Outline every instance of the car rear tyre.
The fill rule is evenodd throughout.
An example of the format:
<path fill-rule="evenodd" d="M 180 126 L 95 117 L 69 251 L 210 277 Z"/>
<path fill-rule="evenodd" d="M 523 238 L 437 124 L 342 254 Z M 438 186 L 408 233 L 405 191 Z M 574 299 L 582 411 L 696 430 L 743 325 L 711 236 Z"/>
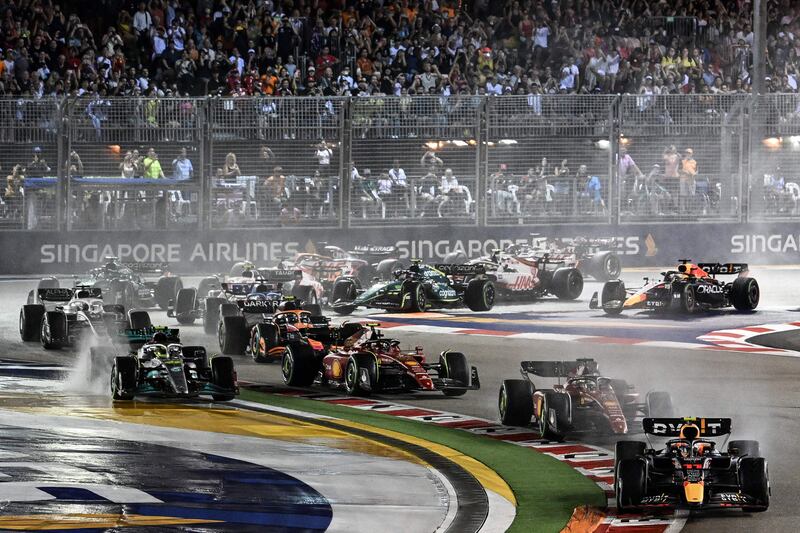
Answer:
<path fill-rule="evenodd" d="M 398 270 L 403 270 L 405 267 L 402 262 L 395 259 L 385 259 L 378 264 L 376 271 L 381 280 L 386 281 L 390 281 L 394 279 L 394 272 Z"/>
<path fill-rule="evenodd" d="M 219 328 L 218 335 L 220 348 L 223 354 L 240 355 L 244 354 L 248 343 L 248 333 L 246 319 L 242 316 L 223 316 L 219 324 Z"/>
<path fill-rule="evenodd" d="M 760 289 L 757 281 L 753 278 L 738 278 L 734 280 L 731 289 L 731 297 L 734 308 L 740 311 L 752 311 L 757 307 L 760 299 Z"/>
<path fill-rule="evenodd" d="M 179 290 L 183 288 L 181 278 L 177 277 L 161 277 L 158 281 L 155 290 L 155 297 L 157 305 L 163 310 L 168 310 L 170 300 L 174 300 Z"/>
<path fill-rule="evenodd" d="M 440 355 L 439 361 L 440 367 L 444 372 L 442 377 L 450 378 L 459 382 L 465 387 L 470 386 L 470 369 L 466 357 L 463 353 L 447 351 Z M 467 392 L 467 388 L 461 389 L 450 389 L 444 388 L 443 394 L 450 397 L 461 396 Z"/>
<path fill-rule="evenodd" d="M 689 314 L 694 313 L 697 307 L 697 304 L 694 285 L 686 284 L 681 290 L 680 308 L 684 313 Z"/>
<path fill-rule="evenodd" d="M 306 343 L 292 343 L 286 347 L 281 360 L 281 369 L 284 383 L 290 386 L 305 387 L 311 386 L 316 378 L 319 370 L 319 364 L 312 348 Z"/>
<path fill-rule="evenodd" d="M 615 471 L 615 489 L 617 501 L 617 506 L 620 513 L 639 506 L 646 490 L 646 467 L 643 461 L 636 459 L 623 459 L 617 465 Z"/>
<path fill-rule="evenodd" d="M 193 324 L 195 320 L 194 312 L 197 290 L 192 288 L 185 288 L 178 291 L 175 300 L 175 305 L 174 314 L 179 324 L 186 325 Z"/>
<path fill-rule="evenodd" d="M 411 312 L 425 312 L 428 304 L 424 286 L 420 283 L 414 283 L 410 289 L 410 300 Z"/>
<path fill-rule="evenodd" d="M 356 309 L 356 305 L 334 305 L 340 302 L 351 302 L 355 300 L 357 296 L 357 287 L 355 281 L 351 279 L 338 279 L 334 284 L 331 294 L 331 302 L 334 312 L 341 315 L 349 315 Z"/>
<path fill-rule="evenodd" d="M 152 327 L 152 323 L 151 318 L 148 312 L 143 310 L 132 310 L 128 312 L 128 320 L 130 328 L 139 330 L 142 329 L 146 329 Z"/>
<path fill-rule="evenodd" d="M 559 268 L 554 272 L 551 283 L 551 290 L 559 299 L 566 300 L 575 300 L 581 295 L 584 283 L 582 275 L 578 269 L 574 268 Z"/>
<path fill-rule="evenodd" d="M 665 391 L 650 391 L 646 396 L 647 416 L 653 418 L 670 418 L 674 416 L 674 409 L 670 394 Z"/>
<path fill-rule="evenodd" d="M 595 257 L 596 266 L 591 275 L 600 281 L 605 281 L 614 280 L 618 278 L 622 271 L 621 262 L 618 256 L 612 252 L 604 252 Z"/>
<path fill-rule="evenodd" d="M 645 454 L 646 448 L 646 443 L 639 441 L 618 441 L 615 445 L 614 465 L 616 470 L 619 463 L 624 460 L 635 459 Z"/>
<path fill-rule="evenodd" d="M 199 283 L 196 291 L 198 299 L 207 298 L 210 291 L 213 290 L 220 290 L 221 286 L 218 279 L 214 277 L 203 278 Z"/>
<path fill-rule="evenodd" d="M 54 350 L 61 349 L 67 341 L 68 330 L 67 319 L 66 315 L 60 311 L 46 311 L 44 315 L 41 326 L 40 340 L 44 349 L 49 350 Z"/>
<path fill-rule="evenodd" d="M 203 324 L 204 332 L 209 335 L 213 335 L 218 328 L 220 315 L 220 309 L 225 300 L 221 298 L 205 298 L 205 311 L 203 315 Z"/>
<path fill-rule="evenodd" d="M 752 440 L 731 440 L 728 445 L 728 453 L 733 456 L 760 457 L 760 446 L 758 441 Z"/>
<path fill-rule="evenodd" d="M 501 421 L 504 425 L 515 426 L 529 426 L 533 413 L 533 403 L 530 382 L 523 379 L 508 379 L 503 381 L 499 392 L 498 405 Z"/>
<path fill-rule="evenodd" d="M 41 289 L 60 288 L 60 281 L 55 277 L 51 276 L 40 279 L 37 285 L 37 289 Z"/>
<path fill-rule="evenodd" d="M 565 436 L 565 432 L 559 428 L 559 423 L 563 424 L 567 423 L 568 403 L 568 397 L 564 394 L 556 392 L 552 390 L 544 390 L 541 395 L 542 403 L 540 414 L 538 421 L 540 434 L 543 439 L 550 441 L 560 442 L 564 440 Z"/>
<path fill-rule="evenodd" d="M 20 312 L 20 319 L 19 328 L 22 341 L 38 341 L 40 337 L 43 317 L 45 312 L 45 306 L 40 304 L 28 304 L 23 306 Z"/>
<path fill-rule="evenodd" d="M 601 295 L 601 304 L 605 313 L 612 315 L 619 315 L 622 311 L 622 305 L 616 305 L 613 307 L 606 307 L 606 305 L 612 302 L 624 302 L 627 298 L 627 293 L 625 287 L 624 282 L 620 280 L 614 280 L 604 283 Z"/>
<path fill-rule="evenodd" d="M 228 392 L 220 392 L 212 395 L 213 401 L 228 401 L 233 400 L 235 396 L 236 378 L 233 361 L 230 357 L 224 356 L 217 356 L 211 359 L 212 373 L 212 382 L 215 386 Z"/>
<path fill-rule="evenodd" d="M 769 482 L 768 467 L 766 459 L 759 457 L 744 457 L 739 464 L 739 480 L 741 492 L 752 497 L 757 501 L 757 505 L 744 507 L 744 512 L 762 512 L 767 510 L 769 506 L 771 493 Z"/>
<path fill-rule="evenodd" d="M 494 284 L 491 280 L 473 280 L 468 283 L 464 298 L 464 302 L 470 310 L 478 312 L 484 311 L 488 311 L 492 309 L 495 301 L 496 292 Z"/>

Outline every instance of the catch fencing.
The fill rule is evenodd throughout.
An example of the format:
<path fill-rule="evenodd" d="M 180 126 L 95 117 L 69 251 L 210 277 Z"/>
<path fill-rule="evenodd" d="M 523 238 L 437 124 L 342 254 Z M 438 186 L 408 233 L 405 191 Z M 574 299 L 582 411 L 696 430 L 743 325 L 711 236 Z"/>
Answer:
<path fill-rule="evenodd" d="M 0 230 L 158 230 L 291 227 L 330 228 L 399 226 L 528 227 L 559 224 L 620 224 L 786 220 L 800 220 L 800 97 L 794 93 L 755 96 L 733 94 L 543 95 L 494 96 L 452 95 L 345 97 L 129 98 L 0 98 L 0 166 L 7 176 L 0 199 Z"/>

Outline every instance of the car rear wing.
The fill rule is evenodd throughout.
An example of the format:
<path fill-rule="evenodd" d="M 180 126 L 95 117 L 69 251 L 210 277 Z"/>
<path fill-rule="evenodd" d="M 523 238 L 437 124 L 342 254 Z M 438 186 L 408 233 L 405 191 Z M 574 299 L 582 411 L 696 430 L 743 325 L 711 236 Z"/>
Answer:
<path fill-rule="evenodd" d="M 79 298 L 102 298 L 102 290 L 100 287 L 96 287 L 89 285 L 75 285 L 73 288 L 73 293 L 74 297 Z"/>
<path fill-rule="evenodd" d="M 278 305 L 278 301 L 262 300 L 242 300 L 237 303 L 243 314 L 273 314 L 276 310 Z"/>
<path fill-rule="evenodd" d="M 486 271 L 484 266 L 480 264 L 435 264 L 434 268 L 440 271 L 446 275 L 468 276 L 472 276 L 485 274 Z"/>
<path fill-rule="evenodd" d="M 538 376 L 548 378 L 566 378 L 572 376 L 597 374 L 598 370 L 598 364 L 595 360 L 586 358 L 572 361 L 525 361 L 521 362 L 521 369 L 523 373 L 529 373 Z"/>
<path fill-rule="evenodd" d="M 355 256 L 369 256 L 373 257 L 384 256 L 389 256 L 396 255 L 398 252 L 396 246 L 356 246 L 349 252 Z"/>
<path fill-rule="evenodd" d="M 74 293 L 73 289 L 63 288 L 43 288 L 37 290 L 37 295 L 40 300 L 46 302 L 69 302 L 73 297 Z"/>
<path fill-rule="evenodd" d="M 685 417 L 683 418 L 643 418 L 643 430 L 645 434 L 658 437 L 673 438 L 680 437 L 682 429 L 686 426 L 693 425 L 699 428 L 699 437 L 706 437 L 727 435 L 731 433 L 731 418 L 707 418 Z"/>
<path fill-rule="evenodd" d="M 163 272 L 170 270 L 170 263 L 164 262 L 140 262 L 126 262 L 120 263 L 120 266 L 127 268 L 134 272 L 141 274 L 160 274 Z"/>
<path fill-rule="evenodd" d="M 698 267 L 710 275 L 738 275 L 746 272 L 750 269 L 747 263 L 698 263 Z"/>
<path fill-rule="evenodd" d="M 135 329 L 127 328 L 120 330 L 119 334 L 131 345 L 141 345 L 151 340 L 156 333 L 164 333 L 167 338 L 167 343 L 179 343 L 180 339 L 179 335 L 180 331 L 179 329 L 160 326 L 152 326 L 147 328 Z"/>
<path fill-rule="evenodd" d="M 262 278 L 255 281 L 279 282 L 286 282 L 291 281 L 299 277 L 302 277 L 302 270 L 298 269 L 259 269 L 258 273 Z"/>

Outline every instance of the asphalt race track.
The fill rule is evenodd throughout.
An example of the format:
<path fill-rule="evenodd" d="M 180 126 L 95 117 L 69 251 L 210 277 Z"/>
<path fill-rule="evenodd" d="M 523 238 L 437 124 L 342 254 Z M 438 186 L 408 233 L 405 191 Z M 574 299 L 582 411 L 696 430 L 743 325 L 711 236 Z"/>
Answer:
<path fill-rule="evenodd" d="M 590 356 L 598 360 L 602 372 L 611 377 L 626 379 L 644 392 L 655 389 L 669 391 L 682 416 L 731 416 L 734 420 L 734 439 L 759 439 L 763 455 L 769 459 L 773 502 L 767 513 L 747 515 L 739 511 L 690 516 L 684 530 L 708 532 L 749 531 L 795 531 L 800 520 L 800 447 L 796 435 L 800 434 L 800 359 L 763 353 L 701 348 L 698 337 L 709 332 L 766 324 L 780 324 L 800 321 L 800 269 L 769 267 L 750 271 L 761 285 L 761 303 L 757 312 L 744 315 L 726 312 L 711 313 L 686 319 L 672 316 L 655 316 L 642 313 L 620 317 L 607 317 L 600 311 L 589 311 L 588 299 L 601 285 L 589 281 L 579 302 L 544 301 L 533 304 L 499 305 L 490 313 L 476 315 L 460 310 L 423 318 L 359 311 L 351 318 L 378 317 L 388 323 L 403 324 L 388 334 L 401 340 L 404 346 L 422 345 L 431 356 L 446 348 L 463 352 L 479 370 L 483 389 L 460 397 L 409 395 L 391 397 L 396 402 L 495 419 L 498 388 L 502 379 L 518 377 L 519 362 L 528 359 L 571 359 Z M 51 363 L 73 364 L 77 356 L 67 352 L 45 353 L 38 344 L 22 344 L 18 332 L 18 310 L 35 281 L 0 280 L 0 290 L 6 305 L 0 317 L 0 357 Z M 239 380 L 277 385 L 281 383 L 279 367 L 275 364 L 257 364 L 243 357 L 236 362 Z M 783 348 L 800 347 L 800 335 L 785 333 L 750 338 L 750 342 Z M 200 323 L 181 329 L 183 341 L 217 348 L 216 338 L 204 335 Z M 152 311 L 154 324 L 175 325 L 162 311 Z M 624 278 L 629 285 L 642 278 L 644 272 L 626 272 Z M 613 446 L 611 441 L 598 440 L 594 443 Z"/>

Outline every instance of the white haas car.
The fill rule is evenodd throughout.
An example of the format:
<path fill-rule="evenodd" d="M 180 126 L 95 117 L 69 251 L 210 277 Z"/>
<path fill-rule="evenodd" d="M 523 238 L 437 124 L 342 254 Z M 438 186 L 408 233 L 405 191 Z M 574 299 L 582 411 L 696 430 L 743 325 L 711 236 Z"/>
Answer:
<path fill-rule="evenodd" d="M 73 289 L 63 288 L 42 288 L 29 292 L 28 303 L 23 306 L 20 312 L 19 328 L 22 341 L 40 341 L 45 349 L 58 349 L 69 346 L 75 346 L 81 339 L 102 338 L 128 325 L 123 306 L 103 304 L 101 289 L 94 287 L 79 286 Z"/>
<path fill-rule="evenodd" d="M 548 257 L 524 257 L 496 249 L 491 255 L 470 261 L 466 264 L 483 266 L 487 275 L 494 280 L 496 291 L 505 298 L 537 299 L 547 295 L 553 295 L 560 299 L 573 300 L 579 297 L 583 289 L 583 276 L 577 268 L 568 266 L 561 260 L 552 260 Z"/>

